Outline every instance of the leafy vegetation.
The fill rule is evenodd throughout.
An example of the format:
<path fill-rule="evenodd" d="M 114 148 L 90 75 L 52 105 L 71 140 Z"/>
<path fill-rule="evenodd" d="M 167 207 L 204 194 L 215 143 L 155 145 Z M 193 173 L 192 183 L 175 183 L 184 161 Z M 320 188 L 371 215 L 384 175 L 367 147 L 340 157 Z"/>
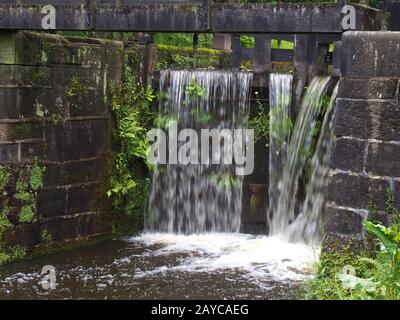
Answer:
<path fill-rule="evenodd" d="M 158 70 L 171 68 L 176 69 L 192 68 L 196 64 L 196 68 L 230 68 L 231 64 L 231 60 L 230 53 L 222 50 L 216 50 L 208 48 L 197 48 L 196 55 L 192 47 L 176 46 L 162 44 L 158 44 L 157 47 L 157 58 L 156 69 Z"/>
<path fill-rule="evenodd" d="M 8 172 L 4 166 L 0 166 L 0 192 L 2 192 L 5 188 L 8 183 L 10 176 L 9 172 Z"/>
<path fill-rule="evenodd" d="M 0 167 L 0 192 L 10 196 L 3 199 L 1 204 L 2 208 L 0 212 L 0 264 L 8 263 L 25 257 L 27 253 L 26 248 L 19 246 L 9 247 L 2 243 L 4 232 L 14 229 L 14 225 L 21 224 L 27 224 L 31 223 L 35 220 L 36 208 L 37 191 L 43 187 L 43 174 L 46 169 L 35 162 L 34 164 L 22 167 L 13 167 L 9 165 Z"/>
<path fill-rule="evenodd" d="M 271 132 L 273 133 L 274 139 L 276 139 L 277 140 L 279 144 L 281 144 L 285 141 L 291 136 L 294 126 L 293 122 L 289 115 L 283 115 L 281 121 L 275 121 L 275 122 L 271 124 Z M 280 106 L 272 106 L 270 113 L 270 114 L 282 112 L 282 110 Z M 287 98 L 290 99 L 290 97 Z"/>
<path fill-rule="evenodd" d="M 269 125 L 270 115 L 267 108 L 265 104 L 264 104 L 259 101 L 257 101 L 258 106 L 258 110 L 256 114 L 254 116 L 250 117 L 248 121 L 247 122 L 247 126 L 249 129 L 253 129 L 254 131 L 255 142 L 257 142 L 261 140 L 261 139 L 265 139 L 269 140 Z"/>
<path fill-rule="evenodd" d="M 372 236 L 373 244 L 372 248 L 365 248 L 357 253 L 352 251 L 350 247 L 345 249 L 343 253 L 335 252 L 326 252 L 322 254 L 319 264 L 317 265 L 316 276 L 306 284 L 306 298 L 315 299 L 375 299 L 396 300 L 400 299 L 400 213 L 398 209 L 393 206 L 393 195 L 391 189 L 387 189 L 387 203 L 386 212 L 392 216 L 393 223 L 390 227 L 386 227 L 379 223 L 371 221 L 371 218 L 363 223 L 366 231 Z M 369 204 L 371 208 L 376 208 L 376 205 Z"/>
<path fill-rule="evenodd" d="M 216 174 L 218 173 L 212 173 L 209 177 L 210 181 L 211 181 L 216 184 L 216 186 L 220 189 L 225 189 L 229 190 L 237 185 L 236 177 L 232 175 L 229 173 L 222 173 Z"/>
<path fill-rule="evenodd" d="M 19 221 L 22 223 L 30 223 L 32 222 L 34 217 L 34 213 L 31 205 L 26 205 L 22 207 L 22 208 L 19 215 Z"/>
<path fill-rule="evenodd" d="M 25 247 L 21 246 L 16 246 L 12 248 L 7 248 L 9 247 L 4 246 L 4 244 L 0 243 L 0 266 L 4 264 L 9 263 L 23 259 L 27 256 L 27 251 Z"/>
<path fill-rule="evenodd" d="M 141 221 L 142 211 L 139 215 L 138 210 L 142 209 L 146 206 L 149 181 L 146 177 L 149 169 L 146 165 L 147 151 L 149 147 L 149 143 L 146 139 L 147 132 L 152 126 L 155 117 L 151 110 L 151 104 L 156 97 L 150 87 L 144 88 L 137 83 L 135 77 L 129 67 L 126 64 L 123 83 L 113 85 L 112 102 L 112 107 L 115 123 L 115 127 L 113 147 L 114 153 L 109 189 L 107 195 L 111 198 L 116 216 L 114 227 L 115 233 L 123 233 L 126 231 L 121 229 L 121 219 L 127 218 L 132 221 L 132 228 L 135 229 Z"/>
<path fill-rule="evenodd" d="M 157 33 L 155 39 L 155 43 L 159 44 L 182 47 L 193 47 L 193 33 Z M 212 41 L 213 35 L 210 33 L 202 33 L 198 35 L 198 47 L 203 48 L 212 48 Z"/>

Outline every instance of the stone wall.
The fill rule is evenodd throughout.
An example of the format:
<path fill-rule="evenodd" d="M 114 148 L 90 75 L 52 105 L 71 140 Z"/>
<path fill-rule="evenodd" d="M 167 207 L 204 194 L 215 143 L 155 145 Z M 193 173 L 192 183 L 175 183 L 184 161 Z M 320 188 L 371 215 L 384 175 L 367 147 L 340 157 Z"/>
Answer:
<path fill-rule="evenodd" d="M 2 213 L 11 223 L 2 234 L 2 241 L 8 245 L 36 246 L 45 241 L 49 241 L 65 243 L 77 240 L 97 237 L 110 234 L 111 226 L 108 201 L 106 196 L 107 168 L 107 160 L 111 151 L 110 82 L 121 80 L 122 61 L 121 56 L 122 43 L 96 39 L 65 38 L 55 35 L 48 35 L 23 32 L 0 32 L 0 162 L 1 170 L 11 177 L 1 193 L 1 205 Z M 44 169 L 42 184 L 38 190 L 30 188 L 26 177 L 36 165 Z M 29 205 L 33 214 L 32 219 L 21 219 L 23 207 Z M 31 195 L 21 199 L 21 189 Z M 28 183 L 21 187 L 23 181 Z"/>
<path fill-rule="evenodd" d="M 328 200 L 325 225 L 327 234 L 348 238 L 353 237 L 364 239 L 365 234 L 361 223 L 375 211 L 376 218 L 386 224 L 390 223 L 391 217 L 386 211 L 387 194 L 393 193 L 395 206 L 400 207 L 400 109 L 399 100 L 400 78 L 400 32 L 346 32 L 343 36 L 343 44 L 341 62 L 341 78 L 337 102 L 336 121 L 334 129 L 336 146 L 331 161 L 328 194 Z"/>

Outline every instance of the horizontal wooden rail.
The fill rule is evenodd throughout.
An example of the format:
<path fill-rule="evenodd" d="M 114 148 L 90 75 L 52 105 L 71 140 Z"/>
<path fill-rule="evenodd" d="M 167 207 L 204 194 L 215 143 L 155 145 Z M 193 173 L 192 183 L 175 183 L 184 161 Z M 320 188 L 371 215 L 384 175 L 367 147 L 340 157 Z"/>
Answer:
<path fill-rule="evenodd" d="M 43 30 L 43 20 L 51 13 L 42 8 L 50 2 L 55 10 L 55 30 L 98 31 L 181 32 L 257 33 L 277 33 L 281 34 L 306 33 L 316 33 L 339 34 L 343 32 L 341 21 L 343 16 L 339 4 L 314 4 L 310 3 L 300 4 L 209 4 L 208 0 L 189 1 L 171 0 L 76 0 L 52 0 L 48 1 L 38 0 L 0 0 L 0 30 Z M 389 16 L 385 12 L 362 6 L 354 5 L 356 9 L 356 30 L 381 30 L 385 28 Z"/>

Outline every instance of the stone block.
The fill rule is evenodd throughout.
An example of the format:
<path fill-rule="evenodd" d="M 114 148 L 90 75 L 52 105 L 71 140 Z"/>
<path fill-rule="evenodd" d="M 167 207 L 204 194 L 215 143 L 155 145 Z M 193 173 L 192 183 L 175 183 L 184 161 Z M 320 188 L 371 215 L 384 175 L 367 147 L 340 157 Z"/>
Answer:
<path fill-rule="evenodd" d="M 82 87 L 81 91 L 68 98 L 69 112 L 69 117 L 96 116 L 105 116 L 109 115 L 109 109 L 108 105 L 104 102 L 103 95 L 99 91 L 93 88 L 86 89 Z"/>
<path fill-rule="evenodd" d="M 335 142 L 334 150 L 331 157 L 331 169 L 338 169 L 346 171 L 358 172 L 362 172 L 364 165 L 364 158 L 366 146 L 367 142 L 355 139 L 347 138 L 338 138 Z"/>
<path fill-rule="evenodd" d="M 67 215 L 67 192 L 63 187 L 58 189 L 50 190 L 41 190 L 38 192 L 37 205 L 37 211 L 39 216 L 44 219 L 49 218 L 53 218 L 59 216 L 63 216 Z"/>
<path fill-rule="evenodd" d="M 359 76 L 363 78 L 372 77 L 400 77 L 400 64 L 397 62 L 400 55 L 400 32 L 379 32 L 369 31 L 359 32 L 349 31 L 344 33 L 342 39 L 343 43 L 342 50 L 342 61 L 341 72 L 343 76 Z"/>
<path fill-rule="evenodd" d="M 12 144 L 0 144 L 0 163 L 11 162 L 18 162 L 18 144 L 14 143 L 10 143 Z"/>
<path fill-rule="evenodd" d="M 109 121 L 105 120 L 87 120 L 83 121 L 68 121 L 64 123 L 55 125 L 48 125 L 45 129 L 48 149 L 47 152 L 48 159 L 54 161 L 78 160 L 80 159 L 97 157 L 102 154 L 109 151 L 111 135 Z"/>
<path fill-rule="evenodd" d="M 0 63 L 3 64 L 14 64 L 16 61 L 17 56 L 16 47 L 16 40 L 17 32 L 11 32 L 1 31 L 0 34 L 0 39 L 1 43 L 0 50 Z"/>
<path fill-rule="evenodd" d="M 68 214 L 71 215 L 88 212 L 98 212 L 100 205 L 100 199 L 105 195 L 101 193 L 100 186 L 97 184 L 92 184 L 90 185 L 82 186 L 70 188 L 68 190 Z M 104 194 L 106 192 L 103 190 Z"/>
<path fill-rule="evenodd" d="M 100 70 L 93 68 L 84 68 L 74 67 L 64 68 L 63 66 L 53 67 L 54 79 L 54 83 L 60 86 L 64 86 L 68 87 L 74 83 L 74 81 L 80 85 L 89 88 L 97 88 L 101 89 L 100 85 L 101 83 L 102 74 Z"/>
<path fill-rule="evenodd" d="M 0 90 L 0 99 L 2 107 L 0 109 L 0 119 L 7 119 L 30 118 L 39 116 L 41 110 L 52 108 L 55 104 L 55 99 L 53 94 L 53 91 L 47 88 L 12 88 L 2 87 Z"/>
<path fill-rule="evenodd" d="M 341 79 L 339 85 L 339 97 L 343 99 L 343 98 L 352 99 L 394 99 L 396 96 L 396 92 L 399 85 L 399 78 L 369 78 L 361 77 L 357 78 L 349 77 L 345 77 Z"/>
<path fill-rule="evenodd" d="M 23 224 L 18 226 L 17 226 L 12 230 L 6 231 L 3 236 L 3 239 L 6 244 L 10 246 L 14 246 L 18 245 L 25 246 L 34 246 L 40 244 L 40 228 L 38 224 Z"/>
<path fill-rule="evenodd" d="M 42 229 L 45 229 L 51 234 L 54 241 L 75 240 L 86 237 L 110 232 L 110 225 L 107 220 L 103 216 L 92 213 L 94 214 L 84 215 L 68 219 L 62 219 L 51 221 L 46 222 L 42 225 Z M 60 224 L 62 224 L 63 228 L 60 228 Z"/>
<path fill-rule="evenodd" d="M 10 141 L 38 139 L 43 139 L 43 128 L 41 122 L 19 122 L 17 123 L 0 123 L 0 140 L 6 141 Z"/>
<path fill-rule="evenodd" d="M 66 65 L 64 64 L 70 65 L 81 66 L 87 68 L 100 68 L 102 60 L 101 59 L 102 51 L 99 46 L 81 43 L 80 44 L 66 43 L 61 44 L 56 44 L 51 47 L 51 51 L 47 53 L 47 62 L 51 65 L 58 65 L 56 64 Z"/>
<path fill-rule="evenodd" d="M 54 164 L 49 164 L 46 166 L 46 170 L 44 174 L 44 185 L 47 186 L 68 185 L 71 184 L 92 182 L 97 181 L 105 174 L 104 170 L 104 159 L 98 159 L 77 161 Z"/>
<path fill-rule="evenodd" d="M 45 149 L 44 142 L 23 142 L 25 143 L 21 143 L 21 155 L 21 162 L 31 162 L 35 160 L 35 159 L 39 159 L 42 158 Z"/>
<path fill-rule="evenodd" d="M 371 197 L 374 197 L 378 210 L 385 210 L 386 193 L 386 189 L 389 185 L 388 181 L 381 179 L 373 179 L 363 176 L 356 176 L 344 173 L 338 173 L 329 177 L 328 194 L 328 200 L 337 206 L 349 207 L 357 209 L 368 209 Z"/>
<path fill-rule="evenodd" d="M 400 141 L 400 107 L 391 102 L 385 102 L 362 100 L 348 100 L 339 98 L 337 101 L 336 112 L 336 123 L 334 131 L 336 136 L 351 136 L 363 139 L 373 139 L 389 141 Z"/>
<path fill-rule="evenodd" d="M 400 144 L 383 143 L 375 142 L 371 142 L 368 147 L 367 168 L 366 166 L 367 172 L 375 175 L 395 177 L 400 177 Z"/>
<path fill-rule="evenodd" d="M 328 205 L 325 212 L 324 220 L 325 232 L 329 234 L 354 235 L 362 233 L 363 229 L 362 223 L 363 217 L 359 214 L 355 212 L 348 210 L 339 209 L 332 207 Z"/>
<path fill-rule="evenodd" d="M 27 66 L 17 65 L 0 65 L 0 87 L 10 87 L 14 86 L 21 87 L 47 87 L 51 88 L 55 82 L 53 82 L 53 69 L 46 67 Z"/>

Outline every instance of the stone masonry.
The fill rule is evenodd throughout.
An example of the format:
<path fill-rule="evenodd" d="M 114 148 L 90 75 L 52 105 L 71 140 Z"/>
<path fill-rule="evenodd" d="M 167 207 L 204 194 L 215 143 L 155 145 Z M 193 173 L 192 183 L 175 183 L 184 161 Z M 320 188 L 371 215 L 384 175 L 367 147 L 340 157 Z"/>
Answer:
<path fill-rule="evenodd" d="M 400 207 L 400 109 L 399 100 L 400 78 L 400 32 L 346 32 L 343 36 L 343 44 L 341 62 L 341 76 L 336 109 L 336 123 L 334 129 L 336 145 L 331 160 L 331 167 L 329 179 L 327 208 L 325 218 L 325 230 L 327 234 L 347 238 L 353 237 L 363 240 L 365 235 L 361 222 L 371 216 L 369 210 L 373 205 L 377 209 L 376 218 L 385 224 L 389 224 L 392 217 L 385 212 L 388 189 L 394 194 L 394 205 Z"/>
<path fill-rule="evenodd" d="M 21 168 L 32 165 L 37 159 L 45 168 L 43 182 L 44 186 L 37 193 L 35 200 L 35 215 L 31 223 L 13 222 L 13 228 L 5 232 L 2 240 L 8 245 L 36 246 L 43 242 L 43 234 L 49 235 L 54 242 L 63 243 L 111 234 L 111 222 L 106 192 L 107 171 L 105 166 L 111 151 L 110 83 L 121 79 L 122 60 L 120 55 L 122 43 L 105 40 L 93 39 L 66 38 L 56 35 L 48 35 L 25 32 L 2 32 L 0 38 L 0 165 L 4 167 L 8 165 Z M 13 197 L 13 191 L 8 190 L 0 196 L 2 207 Z"/>

